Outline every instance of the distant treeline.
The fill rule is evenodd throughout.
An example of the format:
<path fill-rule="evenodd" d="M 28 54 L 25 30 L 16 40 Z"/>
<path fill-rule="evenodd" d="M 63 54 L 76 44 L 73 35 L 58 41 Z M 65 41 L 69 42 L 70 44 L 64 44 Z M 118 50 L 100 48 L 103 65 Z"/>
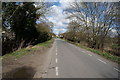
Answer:
<path fill-rule="evenodd" d="M 67 14 L 68 12 L 70 16 L 67 18 L 71 20 L 71 21 L 68 26 L 67 32 L 63 34 L 61 34 L 63 38 L 64 38 L 71 41 L 75 42 L 80 43 L 87 46 L 91 48 L 98 49 L 109 52 L 114 55 L 120 56 L 120 2 L 113 3 L 107 2 L 93 2 L 95 3 L 89 2 L 73 2 L 72 4 L 71 2 L 71 7 L 65 10 Z"/>
<path fill-rule="evenodd" d="M 2 5 L 2 55 L 4 55 L 8 53 L 10 53 L 14 51 L 30 45 L 35 45 L 35 44 L 43 42 L 48 40 L 52 38 L 52 32 L 51 28 L 52 24 L 48 21 L 45 21 L 47 22 L 41 20 L 39 24 L 36 23 L 38 19 L 41 19 L 39 18 L 44 17 L 44 13 L 45 15 L 47 8 L 46 10 L 45 4 L 41 2 L 40 4 L 39 2 L 39 6 L 35 6 L 35 3 L 31 2 L 3 2 Z"/>

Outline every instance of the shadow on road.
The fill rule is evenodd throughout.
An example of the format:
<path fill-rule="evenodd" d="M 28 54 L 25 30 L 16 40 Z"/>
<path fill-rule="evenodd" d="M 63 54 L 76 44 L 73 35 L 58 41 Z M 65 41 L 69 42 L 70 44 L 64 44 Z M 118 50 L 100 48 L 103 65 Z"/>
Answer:
<path fill-rule="evenodd" d="M 3 78 L 2 76 L 3 79 L 1 80 L 8 80 L 12 79 L 13 80 L 19 78 L 29 78 L 29 80 L 33 78 L 35 73 L 36 72 L 34 68 L 30 67 L 22 66 L 24 67 L 17 68 L 13 70 L 9 71 L 11 72 L 3 73 Z"/>

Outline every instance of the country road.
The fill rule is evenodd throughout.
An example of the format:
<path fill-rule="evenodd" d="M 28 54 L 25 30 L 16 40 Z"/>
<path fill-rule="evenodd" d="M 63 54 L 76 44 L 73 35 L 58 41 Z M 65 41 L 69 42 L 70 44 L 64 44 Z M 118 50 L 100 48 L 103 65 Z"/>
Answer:
<path fill-rule="evenodd" d="M 117 64 L 106 59 L 98 55 L 84 49 L 77 47 L 76 46 L 69 43 L 63 40 L 59 39 L 55 39 L 55 41 L 53 45 L 53 48 L 51 53 L 52 53 L 51 61 L 48 68 L 48 73 L 46 77 L 49 78 L 118 78 L 120 74 L 120 72 L 119 68 Z"/>

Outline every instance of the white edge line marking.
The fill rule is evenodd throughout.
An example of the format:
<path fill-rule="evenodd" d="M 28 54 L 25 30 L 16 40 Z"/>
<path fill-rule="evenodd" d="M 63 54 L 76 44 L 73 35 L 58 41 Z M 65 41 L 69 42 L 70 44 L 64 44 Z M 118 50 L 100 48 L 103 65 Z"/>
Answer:
<path fill-rule="evenodd" d="M 56 76 L 58 76 L 58 67 L 56 67 Z"/>
<path fill-rule="evenodd" d="M 89 54 L 87 55 L 91 56 L 93 55 Z"/>
<path fill-rule="evenodd" d="M 98 59 L 99 61 L 105 64 L 107 63 L 105 62 L 100 59 Z"/>
<path fill-rule="evenodd" d="M 58 55 L 57 52 L 56 55 Z"/>
<path fill-rule="evenodd" d="M 56 63 L 58 63 L 58 59 L 56 57 Z"/>
<path fill-rule="evenodd" d="M 120 72 L 120 70 L 116 69 L 118 68 L 113 68 L 117 71 Z"/>

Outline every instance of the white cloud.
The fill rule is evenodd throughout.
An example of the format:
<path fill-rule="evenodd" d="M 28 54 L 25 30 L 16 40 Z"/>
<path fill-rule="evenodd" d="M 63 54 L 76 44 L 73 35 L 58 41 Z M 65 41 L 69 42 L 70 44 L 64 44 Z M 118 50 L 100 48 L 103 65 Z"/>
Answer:
<path fill-rule="evenodd" d="M 53 28 L 53 32 L 57 34 L 60 33 L 62 33 L 66 31 L 66 28 L 68 24 L 70 21 L 71 20 L 65 18 L 68 16 L 68 15 L 63 12 L 63 7 L 54 5 L 51 7 L 50 6 L 50 11 L 52 14 L 46 18 L 50 21 L 53 22 L 54 26 Z"/>
<path fill-rule="evenodd" d="M 61 5 L 62 10 L 63 9 L 71 8 L 73 6 L 71 6 L 74 1 L 75 3 L 75 0 L 61 0 L 59 1 Z"/>

